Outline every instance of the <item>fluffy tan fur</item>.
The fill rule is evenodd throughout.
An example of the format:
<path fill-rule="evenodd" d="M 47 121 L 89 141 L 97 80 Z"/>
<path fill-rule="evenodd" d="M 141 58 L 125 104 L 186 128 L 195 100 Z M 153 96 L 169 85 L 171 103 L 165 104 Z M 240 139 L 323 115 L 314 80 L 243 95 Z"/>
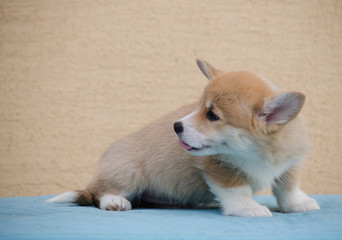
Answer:
<path fill-rule="evenodd" d="M 101 198 L 109 194 L 122 197 L 139 205 L 141 201 L 150 200 L 195 207 L 208 206 L 216 203 L 215 195 L 208 185 L 212 184 L 220 189 L 236 189 L 249 185 L 254 193 L 264 187 L 272 186 L 279 195 L 279 202 L 283 201 L 286 191 L 291 192 L 293 188 L 299 185 L 299 175 L 298 166 L 308 150 L 309 143 L 303 121 L 297 114 L 300 110 L 304 101 L 304 95 L 297 93 L 293 93 L 284 97 L 284 101 L 290 97 L 296 97 L 296 103 L 289 111 L 285 120 L 279 121 L 270 121 L 273 115 L 267 111 L 278 111 L 272 105 L 281 104 L 281 100 L 276 99 L 279 93 L 268 83 L 261 78 L 249 72 L 239 72 L 225 73 L 214 68 L 202 60 L 197 60 L 198 66 L 210 81 L 205 89 L 199 102 L 185 106 L 163 117 L 144 128 L 117 141 L 111 146 L 99 163 L 95 175 L 85 190 L 77 192 L 79 198 L 74 200 L 82 205 L 91 204 L 100 207 Z M 214 153 L 207 154 L 199 149 L 199 153 L 192 153 L 192 149 L 185 151 L 178 143 L 178 138 L 171 126 L 185 116 L 189 116 L 189 124 L 191 131 L 212 144 L 211 148 Z M 219 117 L 219 121 L 209 121 L 207 115 L 210 109 Z M 216 149 L 225 149 L 225 145 L 230 146 L 232 152 Z M 240 154 L 238 148 L 245 147 L 247 150 Z M 113 209 L 125 210 L 124 208 L 114 207 Z M 179 134 L 179 138 L 183 141 L 183 135 Z M 232 138 L 231 131 L 237 136 Z M 257 211 L 251 215 L 259 215 Z M 217 147 L 218 143 L 223 146 Z M 224 139 L 219 141 L 214 139 Z M 245 141 L 247 146 L 243 146 Z"/>
<path fill-rule="evenodd" d="M 212 202 L 213 196 L 210 192 L 201 174 L 201 170 L 197 166 L 201 161 L 211 157 L 195 157 L 185 151 L 179 146 L 177 137 L 172 128 L 173 123 L 193 110 L 196 104 L 193 104 L 183 107 L 150 124 L 146 127 L 134 133 L 115 142 L 99 162 L 96 174 L 86 189 L 94 195 L 96 200 L 105 194 L 121 195 L 131 200 L 140 196 L 147 191 L 151 194 L 171 199 L 182 204 L 202 204 Z"/>

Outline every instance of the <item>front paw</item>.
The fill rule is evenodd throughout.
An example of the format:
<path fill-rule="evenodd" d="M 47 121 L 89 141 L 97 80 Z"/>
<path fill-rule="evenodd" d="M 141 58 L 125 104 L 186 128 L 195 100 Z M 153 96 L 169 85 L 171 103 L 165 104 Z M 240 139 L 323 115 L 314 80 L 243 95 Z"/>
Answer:
<path fill-rule="evenodd" d="M 272 214 L 269 209 L 265 206 L 260 205 L 258 204 L 254 204 L 256 205 L 252 206 L 246 207 L 248 206 L 242 207 L 243 206 L 238 207 L 234 207 L 224 208 L 223 210 L 223 214 L 229 216 L 249 217 L 272 217 Z"/>
<path fill-rule="evenodd" d="M 312 210 L 316 210 L 320 209 L 320 207 L 316 200 L 306 196 L 307 197 L 301 198 L 303 199 L 298 199 L 295 201 L 284 202 L 279 206 L 281 211 L 285 213 L 289 213 L 306 212 Z"/>

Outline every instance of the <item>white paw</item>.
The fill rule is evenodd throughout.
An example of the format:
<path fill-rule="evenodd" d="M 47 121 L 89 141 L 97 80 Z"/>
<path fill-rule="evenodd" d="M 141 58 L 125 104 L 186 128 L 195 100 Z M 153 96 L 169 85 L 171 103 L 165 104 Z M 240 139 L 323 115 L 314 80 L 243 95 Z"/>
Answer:
<path fill-rule="evenodd" d="M 100 209 L 111 211 L 124 211 L 131 210 L 132 208 L 131 204 L 128 200 L 123 197 L 117 195 L 107 194 L 100 198 Z"/>
<path fill-rule="evenodd" d="M 310 198 L 308 197 L 304 197 L 306 198 L 297 199 L 297 201 L 294 201 L 284 202 L 279 206 L 281 211 L 287 213 L 306 212 L 312 210 L 316 210 L 320 209 L 320 207 L 315 199 Z"/>
<path fill-rule="evenodd" d="M 252 206 L 247 206 L 249 205 L 243 206 L 239 204 L 238 203 L 235 207 L 233 204 L 232 206 L 228 208 L 224 208 L 223 214 L 226 215 L 230 216 L 249 217 L 272 217 L 272 214 L 269 209 L 265 206 L 263 206 L 255 202 Z M 240 205 L 241 206 L 236 206 L 238 205 Z"/>
<path fill-rule="evenodd" d="M 260 206 L 253 208 L 245 208 L 229 210 L 224 210 L 223 214 L 226 215 L 230 216 L 249 217 L 272 217 L 272 214 L 269 209 L 265 206 L 260 205 Z"/>

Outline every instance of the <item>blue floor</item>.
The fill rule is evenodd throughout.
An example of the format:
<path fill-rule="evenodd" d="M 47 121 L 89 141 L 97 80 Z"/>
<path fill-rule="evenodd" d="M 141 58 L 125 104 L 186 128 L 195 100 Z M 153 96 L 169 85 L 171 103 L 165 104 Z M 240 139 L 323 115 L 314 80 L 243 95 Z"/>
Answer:
<path fill-rule="evenodd" d="M 46 204 L 45 200 L 51 196 L 24 197 L 12 198 L 0 198 L 0 239 L 126 239 L 192 239 L 278 239 L 321 239 L 342 239 L 342 195 L 313 195 L 323 209 L 306 213 L 286 214 L 278 213 L 275 199 L 271 196 L 260 196 L 254 197 L 257 201 L 269 207 L 273 213 L 273 218 L 243 218 L 222 216 L 219 209 L 206 209 L 202 210 L 184 209 L 136 209 L 126 212 L 110 212 L 91 207 L 83 207 L 70 205 Z"/>

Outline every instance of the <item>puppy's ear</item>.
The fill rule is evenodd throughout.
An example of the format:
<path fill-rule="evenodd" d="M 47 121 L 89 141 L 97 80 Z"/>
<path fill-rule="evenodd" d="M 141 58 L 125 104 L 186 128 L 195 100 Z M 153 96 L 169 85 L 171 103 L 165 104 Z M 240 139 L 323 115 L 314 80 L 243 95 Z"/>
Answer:
<path fill-rule="evenodd" d="M 220 70 L 218 70 L 213 67 L 205 61 L 201 59 L 197 59 L 196 62 L 199 68 L 203 74 L 207 77 L 209 81 L 219 76 L 224 74 L 224 72 Z"/>
<path fill-rule="evenodd" d="M 266 126 L 270 127 L 278 125 L 284 125 L 295 118 L 302 108 L 305 100 L 305 96 L 301 93 L 297 92 L 285 92 L 272 97 L 266 98 L 264 102 L 263 110 L 258 114 L 261 119 L 266 122 Z"/>

